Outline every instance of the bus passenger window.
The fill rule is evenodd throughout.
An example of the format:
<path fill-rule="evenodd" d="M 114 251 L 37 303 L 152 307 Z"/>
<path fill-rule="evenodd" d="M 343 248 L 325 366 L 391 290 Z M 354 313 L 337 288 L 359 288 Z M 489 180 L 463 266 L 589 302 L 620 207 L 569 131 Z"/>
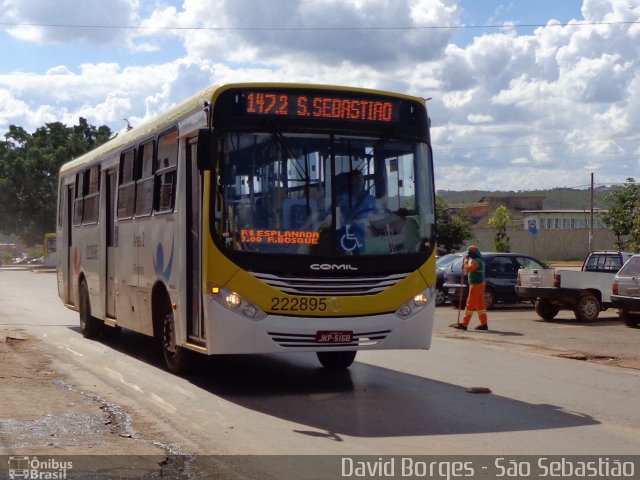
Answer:
<path fill-rule="evenodd" d="M 134 212 L 135 202 L 135 148 L 121 154 L 120 167 L 120 178 L 118 190 L 117 213 L 118 220 L 132 218 Z"/>
<path fill-rule="evenodd" d="M 136 203 L 135 212 L 136 216 L 146 216 L 151 214 L 153 203 L 153 163 L 155 142 L 151 141 L 138 148 L 138 160 L 140 164 L 141 178 L 136 181 Z"/>
<path fill-rule="evenodd" d="M 175 197 L 176 173 L 178 153 L 178 134 L 177 129 L 173 129 L 159 136 L 157 155 L 154 164 L 154 210 L 159 213 L 172 211 L 175 204 Z"/>
<path fill-rule="evenodd" d="M 88 181 L 85 186 L 86 188 L 86 192 L 84 196 L 84 208 L 82 224 L 96 223 L 98 222 L 99 212 L 99 195 L 100 173 L 100 166 L 96 165 L 85 171 L 85 177 Z"/>
<path fill-rule="evenodd" d="M 75 198 L 73 202 L 73 225 L 78 226 L 82 224 L 84 201 L 83 197 L 84 195 L 84 187 L 86 183 L 85 176 L 85 171 L 76 174 L 75 191 Z"/>

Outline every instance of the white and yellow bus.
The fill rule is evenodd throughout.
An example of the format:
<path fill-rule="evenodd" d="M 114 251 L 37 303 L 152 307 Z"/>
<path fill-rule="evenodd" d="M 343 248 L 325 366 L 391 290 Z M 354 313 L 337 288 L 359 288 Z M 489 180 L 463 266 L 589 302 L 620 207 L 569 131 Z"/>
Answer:
<path fill-rule="evenodd" d="M 44 237 L 43 248 L 43 264 L 48 267 L 57 268 L 57 250 L 56 246 L 57 240 L 57 234 L 54 232 L 50 233 L 46 233 Z"/>
<path fill-rule="evenodd" d="M 167 369 L 178 374 L 186 369 L 193 351 L 205 354 L 252 354 L 282 352 L 315 352 L 323 367 L 347 368 L 361 349 L 428 349 L 431 343 L 435 301 L 435 202 L 429 123 L 424 100 L 396 93 L 344 87 L 270 83 L 212 86 L 156 118 L 61 166 L 57 223 L 59 296 L 66 305 L 79 312 L 82 335 L 89 338 L 118 332 L 122 327 L 159 338 Z M 345 178 L 359 173 L 366 202 L 344 196 L 353 187 Z"/>

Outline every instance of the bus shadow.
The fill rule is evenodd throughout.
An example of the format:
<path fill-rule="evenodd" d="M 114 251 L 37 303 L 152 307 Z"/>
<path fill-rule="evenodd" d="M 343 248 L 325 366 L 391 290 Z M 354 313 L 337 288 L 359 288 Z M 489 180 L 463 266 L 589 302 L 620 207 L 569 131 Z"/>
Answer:
<path fill-rule="evenodd" d="M 533 404 L 498 395 L 469 393 L 465 387 L 355 361 L 348 370 L 332 371 L 320 367 L 314 354 L 291 353 L 274 355 L 227 355 L 211 357 L 197 357 L 192 373 L 183 378 L 202 390 L 248 409 L 302 425 L 294 433 L 340 441 L 343 435 L 361 437 L 384 437 L 508 432 L 566 428 L 599 424 L 593 417 L 563 410 L 559 405 Z M 111 348 L 162 369 L 158 346 L 151 338 L 125 330 L 118 340 L 102 340 Z"/>
<path fill-rule="evenodd" d="M 299 433 L 340 441 L 340 435 L 363 437 L 384 437 L 508 432 L 563 428 L 599 424 L 593 417 L 564 411 L 558 406 L 532 404 L 493 394 L 473 394 L 465 387 L 357 362 L 349 370 L 334 372 L 315 366 L 315 355 L 289 354 L 288 355 L 248 357 L 241 359 L 222 358 L 205 360 L 214 368 L 205 367 L 188 380 L 203 389 L 249 409 L 308 426 L 311 430 L 295 430 Z M 245 383 L 240 384 L 239 380 L 248 373 L 249 377 Z"/>

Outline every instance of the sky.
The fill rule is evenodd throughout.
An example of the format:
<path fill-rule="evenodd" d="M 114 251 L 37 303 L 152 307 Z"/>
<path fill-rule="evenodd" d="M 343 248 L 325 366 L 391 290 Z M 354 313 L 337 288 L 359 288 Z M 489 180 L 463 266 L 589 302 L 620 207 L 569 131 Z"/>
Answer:
<path fill-rule="evenodd" d="M 0 0 L 0 139 L 13 124 L 31 132 L 49 122 L 63 122 L 71 127 L 83 116 L 91 125 L 107 125 L 115 132 L 155 116 L 209 85 L 240 81 L 278 81 L 325 83 L 391 90 L 428 99 L 437 190 L 493 190 L 514 191 L 587 186 L 593 172 L 596 184 L 624 183 L 628 177 L 640 178 L 640 0 L 151 0 Z"/>

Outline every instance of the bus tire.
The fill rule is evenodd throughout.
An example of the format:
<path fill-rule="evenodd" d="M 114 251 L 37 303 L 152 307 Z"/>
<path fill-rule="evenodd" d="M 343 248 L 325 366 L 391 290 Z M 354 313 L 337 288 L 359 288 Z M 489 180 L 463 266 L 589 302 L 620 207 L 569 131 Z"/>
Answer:
<path fill-rule="evenodd" d="M 104 324 L 102 330 L 103 339 L 104 338 L 110 340 L 116 340 L 120 335 L 123 327 L 117 326 L 114 327 Z"/>
<path fill-rule="evenodd" d="M 176 336 L 173 312 L 169 311 L 163 318 L 162 340 L 162 348 L 164 361 L 168 371 L 175 374 L 183 374 L 187 372 L 189 368 L 191 359 L 189 350 L 176 345 Z"/>
<path fill-rule="evenodd" d="M 343 351 L 321 352 L 317 352 L 316 354 L 322 366 L 328 369 L 336 370 L 348 368 L 353 362 L 357 352 L 353 350 L 351 351 Z"/>
<path fill-rule="evenodd" d="M 99 337 L 102 327 L 102 322 L 97 318 L 91 315 L 90 301 L 89 297 L 88 288 L 85 280 L 84 279 L 80 281 L 79 292 L 79 306 L 80 328 L 83 337 L 91 339 Z"/>

